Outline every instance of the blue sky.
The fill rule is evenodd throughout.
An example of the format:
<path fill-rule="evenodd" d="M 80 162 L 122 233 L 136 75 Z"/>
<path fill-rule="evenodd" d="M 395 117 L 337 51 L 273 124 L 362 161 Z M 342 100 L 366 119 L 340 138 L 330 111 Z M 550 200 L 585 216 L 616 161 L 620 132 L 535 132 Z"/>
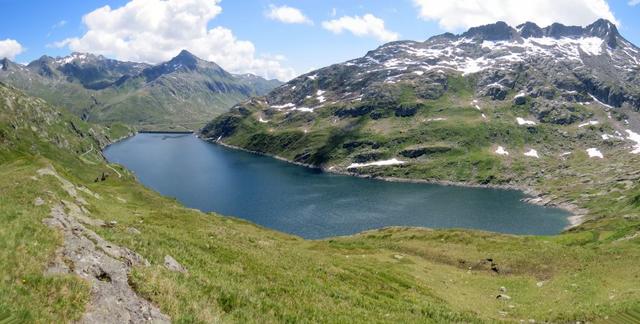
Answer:
<path fill-rule="evenodd" d="M 500 19 L 514 24 L 523 19 L 536 21 L 542 25 L 550 19 L 568 24 L 586 24 L 600 17 L 618 20 L 622 34 L 633 43 L 640 45 L 640 4 L 634 5 L 635 0 L 572 0 L 534 1 L 530 5 L 514 0 L 479 1 L 476 7 L 470 9 L 465 4 L 476 0 L 447 1 L 419 0 L 384 1 L 380 0 L 241 0 L 180 0 L 182 5 L 160 10 L 158 4 L 179 0 L 72 0 L 61 2 L 38 0 L 0 0 L 0 41 L 13 40 L 20 44 L 20 49 L 5 55 L 14 57 L 16 62 L 28 62 L 44 54 L 55 56 L 68 54 L 73 50 L 89 51 L 120 59 L 156 63 L 178 53 L 180 47 L 186 47 L 202 58 L 213 60 L 233 72 L 249 72 L 284 79 L 310 70 L 364 55 L 368 51 L 392 39 L 424 40 L 433 35 L 447 31 L 460 32 L 473 25 Z M 182 26 L 173 18 L 156 21 L 152 18 L 164 13 L 169 17 L 178 17 L 184 11 L 197 15 L 206 11 L 205 17 L 192 17 L 194 22 Z M 126 14 L 137 16 L 148 14 L 135 24 L 130 18 L 122 18 L 116 13 L 131 1 L 138 2 L 138 7 L 129 4 Z M 83 16 L 107 5 L 112 9 L 90 19 L 93 25 L 83 22 Z M 277 11 L 283 8 L 297 9 L 304 17 L 291 17 L 291 11 Z M 492 8 L 489 2 L 502 3 L 499 8 Z M 127 31 L 115 38 L 109 36 L 123 30 Z M 170 26 L 159 29 L 157 23 Z M 158 35 L 157 41 L 148 35 Z M 183 6 L 186 2 L 192 3 L 190 7 Z M 160 11 L 151 13 L 151 9 Z"/>

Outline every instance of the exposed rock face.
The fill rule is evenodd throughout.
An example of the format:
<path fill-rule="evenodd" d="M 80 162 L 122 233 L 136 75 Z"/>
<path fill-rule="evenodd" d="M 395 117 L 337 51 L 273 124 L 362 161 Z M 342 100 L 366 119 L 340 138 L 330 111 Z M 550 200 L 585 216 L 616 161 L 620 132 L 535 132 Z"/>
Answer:
<path fill-rule="evenodd" d="M 424 155 L 434 154 L 447 152 L 451 150 L 451 147 L 441 146 L 426 146 L 424 147 L 418 147 L 406 149 L 400 152 L 400 156 L 401 155 L 408 158 L 417 158 Z"/>
<path fill-rule="evenodd" d="M 179 263 L 172 257 L 168 255 L 167 254 L 164 258 L 164 265 L 167 269 L 171 271 L 183 273 L 187 273 L 187 269 L 184 267 Z"/>
<path fill-rule="evenodd" d="M 88 281 L 91 286 L 91 299 L 80 323 L 170 323 L 170 318 L 161 313 L 159 309 L 148 301 L 138 296 L 128 283 L 128 275 L 132 268 L 138 266 L 148 266 L 149 262 L 142 256 L 126 248 L 118 246 L 105 240 L 93 231 L 87 228 L 84 224 L 94 226 L 106 226 L 105 222 L 91 217 L 85 207 L 88 203 L 82 198 L 78 191 L 90 194 L 88 189 L 82 190 L 66 179 L 60 176 L 52 166 L 38 171 L 38 176 L 51 176 L 57 179 L 64 190 L 74 201 L 62 201 L 51 207 L 50 218 L 43 220 L 44 224 L 61 232 L 64 238 L 64 243 L 56 252 L 54 260 L 50 263 L 46 272 L 51 275 L 66 274 L 74 274 Z"/>
<path fill-rule="evenodd" d="M 526 102 L 526 96 L 522 95 L 517 95 L 514 99 L 514 104 L 517 105 L 524 105 Z"/>
<path fill-rule="evenodd" d="M 385 156 L 385 152 L 371 151 L 367 152 L 364 152 L 359 154 L 354 157 L 353 161 L 356 163 L 364 163 L 383 159 Z"/>
<path fill-rule="evenodd" d="M 417 105 L 400 105 L 395 111 L 395 115 L 399 117 L 409 117 L 413 116 L 417 113 L 419 106 Z"/>
<path fill-rule="evenodd" d="M 56 258 L 46 271 L 50 274 L 75 274 L 91 283 L 91 300 L 80 323 L 141 323 L 145 322 L 162 323 L 170 323 L 169 317 L 161 313 L 159 309 L 147 301 L 138 296 L 128 284 L 128 274 L 132 266 L 145 266 L 149 263 L 142 257 L 134 252 L 107 242 L 94 232 L 86 228 L 70 215 L 66 213 L 62 205 L 55 205 L 51 211 L 51 218 L 44 220 L 45 224 L 62 232 L 64 236 L 64 244 L 56 253 Z"/>

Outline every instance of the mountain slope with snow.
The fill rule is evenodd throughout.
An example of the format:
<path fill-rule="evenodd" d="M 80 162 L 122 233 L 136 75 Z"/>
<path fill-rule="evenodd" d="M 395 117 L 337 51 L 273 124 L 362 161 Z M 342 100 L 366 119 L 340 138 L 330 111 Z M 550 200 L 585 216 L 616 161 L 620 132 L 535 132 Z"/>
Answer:
<path fill-rule="evenodd" d="M 298 77 L 277 88 L 265 96 L 252 98 L 212 121 L 202 131 L 202 136 L 211 140 L 285 158 L 300 163 L 321 167 L 329 171 L 374 176 L 515 187 L 542 193 L 542 202 L 558 205 L 569 203 L 583 208 L 589 201 L 585 198 L 575 198 L 583 182 L 595 183 L 610 191 L 615 177 L 638 179 L 640 172 L 634 163 L 640 156 L 636 134 L 640 133 L 640 49 L 623 38 L 613 24 L 604 19 L 585 27 L 554 25 L 543 28 L 529 22 L 513 28 L 502 22 L 473 28 L 460 35 L 446 34 L 432 37 L 423 42 L 401 41 L 385 44 L 359 58 L 320 69 Z M 564 184 L 576 184 L 570 191 L 554 180 L 563 178 Z"/>
<path fill-rule="evenodd" d="M 576 103 L 598 101 L 614 107 L 629 107 L 636 110 L 640 109 L 640 50 L 621 36 L 613 24 L 605 20 L 600 20 L 586 27 L 569 27 L 557 24 L 542 28 L 530 22 L 514 28 L 501 22 L 474 28 L 460 35 L 446 34 L 433 37 L 424 42 L 402 41 L 386 44 L 360 58 L 315 71 L 297 78 L 267 96 L 268 103 L 275 107 L 290 103 L 298 107 L 319 108 L 335 102 L 378 100 L 377 88 L 392 84 L 408 84 L 421 90 L 418 94 L 421 99 L 433 99 L 441 96 L 447 87 L 447 75 L 454 74 L 477 77 L 476 91 L 478 96 L 503 100 L 508 91 L 514 90 L 535 98 L 553 99 Z M 328 94 L 325 102 L 314 101 L 313 89 L 316 85 Z"/>

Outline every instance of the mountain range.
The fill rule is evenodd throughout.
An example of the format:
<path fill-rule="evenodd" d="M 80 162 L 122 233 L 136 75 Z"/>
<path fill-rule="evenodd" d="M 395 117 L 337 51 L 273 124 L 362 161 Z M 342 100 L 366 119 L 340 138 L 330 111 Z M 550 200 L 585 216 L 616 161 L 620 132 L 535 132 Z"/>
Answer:
<path fill-rule="evenodd" d="M 503 22 L 472 28 L 458 36 L 449 33 L 432 37 L 423 42 L 399 41 L 383 45 L 360 58 L 329 66 L 298 77 L 275 89 L 265 96 L 253 98 L 237 105 L 202 128 L 202 136 L 216 142 L 279 157 L 330 171 L 367 176 L 525 188 L 539 194 L 539 203 L 565 205 L 583 181 L 606 182 L 604 191 L 611 190 L 612 177 L 637 178 L 635 168 L 628 162 L 640 155 L 640 50 L 620 35 L 615 25 L 604 19 L 585 27 L 554 25 L 542 28 L 532 23 L 512 27 Z M 571 190 L 556 183 L 555 179 L 564 179 L 564 184 L 575 183 L 577 187 Z M 571 209 L 577 210 L 589 201 L 579 197 Z"/>
<path fill-rule="evenodd" d="M 183 51 L 178 55 L 169 61 L 156 65 L 119 61 L 106 58 L 102 56 L 84 53 L 73 53 L 69 56 L 56 58 L 44 56 L 24 66 L 4 58 L 0 63 L 0 80 L 17 87 L 31 94 L 68 109 L 85 120 L 103 123 L 120 122 L 134 125 L 152 127 L 173 127 L 177 125 L 187 128 L 194 128 L 238 102 L 251 96 L 264 94 L 282 83 L 276 80 L 268 80 L 252 75 L 233 75 L 214 63 L 202 60 L 187 51 Z"/>

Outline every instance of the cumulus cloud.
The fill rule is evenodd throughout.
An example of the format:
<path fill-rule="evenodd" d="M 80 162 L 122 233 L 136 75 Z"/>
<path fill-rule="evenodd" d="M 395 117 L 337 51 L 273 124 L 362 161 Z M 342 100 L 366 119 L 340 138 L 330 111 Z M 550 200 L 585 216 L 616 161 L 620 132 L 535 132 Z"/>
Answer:
<path fill-rule="evenodd" d="M 221 13 L 220 0 L 131 0 L 125 5 L 116 9 L 106 6 L 97 9 L 82 17 L 87 30 L 81 37 L 69 38 L 53 44 L 58 47 L 69 47 L 72 51 L 97 53 L 123 60 L 153 63 L 157 63 L 168 60 L 176 55 L 183 49 L 187 49 L 203 59 L 215 62 L 233 73 L 253 73 L 269 78 L 288 80 L 296 75 L 294 70 L 283 66 L 281 61 L 258 56 L 254 45 L 250 41 L 238 40 L 230 29 L 222 27 L 208 28 L 209 22 Z"/>
<path fill-rule="evenodd" d="M 385 42 L 397 40 L 399 38 L 399 34 L 390 31 L 385 28 L 385 21 L 371 14 L 367 14 L 361 17 L 359 16 L 344 16 L 337 19 L 322 22 L 322 27 L 336 34 L 340 34 L 344 31 L 348 31 L 355 35 L 360 37 L 367 36 L 371 36 Z"/>
<path fill-rule="evenodd" d="M 313 23 L 310 19 L 303 14 L 299 9 L 291 7 L 285 5 L 279 6 L 270 5 L 269 10 L 265 14 L 268 18 L 274 20 L 289 24 L 308 24 L 312 25 Z"/>
<path fill-rule="evenodd" d="M 640 4 L 640 0 L 629 0 L 628 4 L 631 6 L 634 6 Z"/>
<path fill-rule="evenodd" d="M 504 21 L 513 26 L 529 21 L 534 22 L 542 26 L 546 26 L 556 22 L 571 25 L 587 25 L 600 18 L 604 18 L 618 24 L 617 20 L 605 0 L 546 0 L 524 1 L 502 0 L 452 0 L 448 1 L 436 0 L 412 0 L 419 10 L 419 16 L 424 19 L 437 21 L 442 29 L 451 31 L 500 21 Z M 640 0 L 629 0 L 633 2 L 640 2 Z"/>
<path fill-rule="evenodd" d="M 4 40 L 0 40 L 0 59 L 5 58 L 13 59 L 19 54 L 23 52 L 24 50 L 23 46 L 18 42 L 16 40 L 10 39 L 6 39 Z"/>

